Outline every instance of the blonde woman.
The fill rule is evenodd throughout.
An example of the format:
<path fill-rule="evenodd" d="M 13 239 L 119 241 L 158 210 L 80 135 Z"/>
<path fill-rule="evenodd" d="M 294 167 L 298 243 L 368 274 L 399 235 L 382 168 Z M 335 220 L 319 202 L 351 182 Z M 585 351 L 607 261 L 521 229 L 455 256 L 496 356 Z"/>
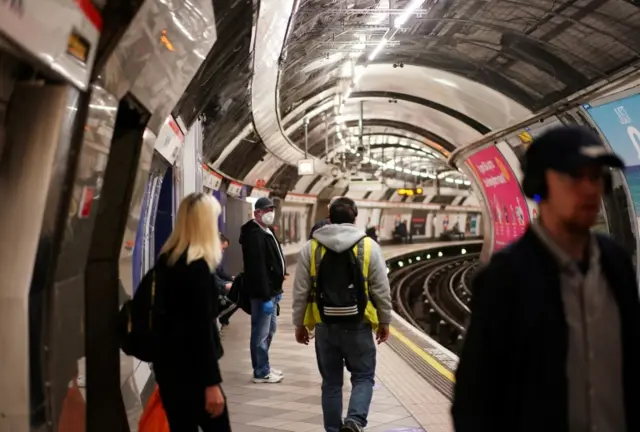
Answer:
<path fill-rule="evenodd" d="M 187 196 L 180 205 L 174 230 L 162 248 L 156 269 L 156 284 L 162 292 L 163 317 L 160 324 L 161 348 L 154 369 L 162 400 L 172 432 L 198 432 L 198 425 L 203 432 L 222 432 L 231 430 L 224 397 L 220 385 L 222 380 L 218 362 L 223 353 L 218 330 L 215 321 L 216 296 L 213 273 L 221 260 L 222 250 L 217 226 L 221 208 L 216 199 L 211 196 L 200 193 Z"/>

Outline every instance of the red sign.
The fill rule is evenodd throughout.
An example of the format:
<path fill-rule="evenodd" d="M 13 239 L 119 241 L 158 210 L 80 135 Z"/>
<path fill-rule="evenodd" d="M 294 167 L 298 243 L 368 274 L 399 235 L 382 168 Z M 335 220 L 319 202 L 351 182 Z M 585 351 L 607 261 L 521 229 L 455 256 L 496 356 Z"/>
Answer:
<path fill-rule="evenodd" d="M 494 243 L 493 252 L 498 251 L 523 235 L 529 223 L 529 214 L 526 201 L 516 177 L 508 164 L 498 149 L 493 145 L 470 156 L 467 163 L 480 181 L 484 190 L 493 225 Z"/>
<path fill-rule="evenodd" d="M 259 188 L 264 188 L 266 185 L 266 181 L 263 179 L 260 179 L 256 180 L 256 187 Z"/>
<path fill-rule="evenodd" d="M 95 194 L 95 190 L 93 187 L 83 186 L 82 193 L 80 203 L 80 207 L 78 217 L 82 219 L 90 217 L 91 210 Z"/>

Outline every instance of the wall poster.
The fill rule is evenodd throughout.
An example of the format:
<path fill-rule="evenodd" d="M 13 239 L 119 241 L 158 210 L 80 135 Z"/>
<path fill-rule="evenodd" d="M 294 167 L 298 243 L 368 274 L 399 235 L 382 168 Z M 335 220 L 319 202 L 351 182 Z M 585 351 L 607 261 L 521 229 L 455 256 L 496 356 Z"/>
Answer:
<path fill-rule="evenodd" d="M 526 202 L 518 181 L 510 167 L 498 149 L 493 146 L 479 151 L 468 158 L 467 163 L 474 173 L 484 190 L 493 227 L 494 238 L 493 253 L 498 251 L 523 235 L 530 221 L 528 209 L 525 208 Z"/>

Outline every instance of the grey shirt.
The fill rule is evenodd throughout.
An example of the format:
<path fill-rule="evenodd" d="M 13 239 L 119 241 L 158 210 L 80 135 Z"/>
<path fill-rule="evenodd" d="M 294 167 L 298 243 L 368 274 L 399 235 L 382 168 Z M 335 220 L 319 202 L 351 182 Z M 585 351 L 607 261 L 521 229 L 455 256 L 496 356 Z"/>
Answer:
<path fill-rule="evenodd" d="M 622 377 L 622 352 L 619 310 L 600 265 L 600 252 L 596 239 L 592 237 L 589 246 L 589 266 L 585 274 L 579 267 L 551 238 L 539 222 L 535 222 L 532 226 L 533 230 L 553 255 L 559 265 L 563 305 L 568 328 L 568 345 L 566 370 L 568 387 L 568 419 L 570 432 L 626 432 Z"/>

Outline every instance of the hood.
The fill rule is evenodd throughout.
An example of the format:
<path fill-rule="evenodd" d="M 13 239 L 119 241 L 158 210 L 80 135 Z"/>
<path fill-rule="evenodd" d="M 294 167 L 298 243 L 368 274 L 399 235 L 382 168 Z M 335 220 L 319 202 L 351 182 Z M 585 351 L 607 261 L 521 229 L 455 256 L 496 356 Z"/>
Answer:
<path fill-rule="evenodd" d="M 366 236 L 365 232 L 352 224 L 329 224 L 320 228 L 314 232 L 313 237 L 315 239 L 327 248 L 338 253 L 342 252 L 352 247 L 361 239 Z"/>
<path fill-rule="evenodd" d="M 244 236 L 251 234 L 249 233 L 259 232 L 263 232 L 264 234 L 264 231 L 257 222 L 253 219 L 246 223 L 242 226 L 240 232 L 241 230 L 239 241 L 240 245 L 241 243 L 242 245 Z"/>

